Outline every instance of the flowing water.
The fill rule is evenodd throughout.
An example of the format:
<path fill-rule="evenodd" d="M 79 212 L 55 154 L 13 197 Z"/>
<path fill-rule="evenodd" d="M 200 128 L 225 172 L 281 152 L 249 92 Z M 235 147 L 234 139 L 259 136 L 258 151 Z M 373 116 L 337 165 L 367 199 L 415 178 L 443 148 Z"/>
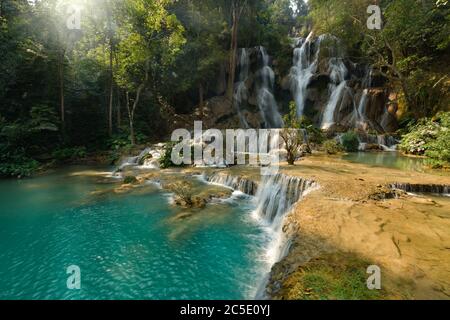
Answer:
<path fill-rule="evenodd" d="M 267 262 L 264 258 L 270 238 L 262 225 L 251 217 L 256 205 L 246 196 L 236 196 L 229 200 L 210 204 L 203 210 L 185 219 L 176 219 L 181 212 L 168 204 L 168 195 L 151 185 L 127 194 L 116 194 L 110 190 L 117 185 L 96 170 L 86 171 L 79 168 L 67 170 L 27 180 L 0 181 L 0 299 L 239 299 L 252 299 L 267 270 Z M 69 265 L 78 265 L 81 270 L 81 290 L 68 290 L 66 284 L 68 277 L 66 270 Z"/>

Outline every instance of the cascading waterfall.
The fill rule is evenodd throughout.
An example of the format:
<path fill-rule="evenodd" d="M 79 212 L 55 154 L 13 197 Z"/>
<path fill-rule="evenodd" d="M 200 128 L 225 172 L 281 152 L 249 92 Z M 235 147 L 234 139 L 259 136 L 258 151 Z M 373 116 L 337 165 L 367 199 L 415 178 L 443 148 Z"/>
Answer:
<path fill-rule="evenodd" d="M 330 98 L 325 108 L 321 125 L 322 129 L 329 129 L 335 122 L 335 112 L 338 107 L 339 103 L 342 103 L 344 95 L 349 89 L 347 85 L 346 76 L 348 71 L 342 59 L 338 57 L 332 57 L 329 61 L 329 70 L 330 74 L 331 82 L 329 86 Z"/>
<path fill-rule="evenodd" d="M 145 148 L 144 150 L 140 152 L 140 154 L 136 156 L 128 157 L 124 159 L 119 167 L 119 171 L 124 169 L 127 167 L 138 166 L 144 157 L 149 154 L 153 151 L 153 149 L 149 147 L 150 148 Z"/>
<path fill-rule="evenodd" d="M 299 201 L 302 197 L 312 190 L 318 185 L 313 181 L 300 178 L 287 176 L 282 174 L 275 175 L 266 177 L 261 183 L 255 197 L 255 202 L 258 206 L 254 214 L 268 224 L 275 237 L 268 254 L 268 258 L 271 264 L 275 263 L 285 256 L 289 248 L 289 242 L 282 230 L 284 218 L 290 211 L 295 203 Z"/>
<path fill-rule="evenodd" d="M 248 49 L 244 48 L 240 48 L 240 53 L 239 62 L 238 66 L 240 71 L 239 72 L 238 81 L 235 85 L 234 100 L 235 104 L 242 127 L 249 128 L 249 125 L 246 120 L 242 113 L 242 105 L 248 98 L 248 91 L 246 83 L 248 79 L 249 75 L 250 61 L 249 56 Z"/>
<path fill-rule="evenodd" d="M 268 267 L 267 273 L 262 282 L 255 298 L 260 299 L 266 298 L 266 294 L 265 289 L 270 276 L 270 271 L 273 265 L 285 257 L 288 253 L 292 243 L 292 237 L 283 231 L 283 227 L 286 216 L 291 210 L 295 203 L 299 201 L 305 195 L 319 186 L 313 181 L 300 178 L 287 176 L 283 174 L 278 174 L 273 176 L 269 176 L 264 179 L 259 188 L 254 200 L 257 205 L 257 209 L 253 212 L 257 219 L 260 219 L 267 225 L 272 238 L 266 255 L 266 260 Z"/>
<path fill-rule="evenodd" d="M 278 110 L 278 106 L 273 93 L 275 77 L 274 72 L 269 65 L 269 57 L 265 48 L 261 46 L 259 48 L 259 52 L 261 56 L 262 64 L 262 68 L 258 72 L 260 79 L 259 83 L 257 85 L 257 101 L 260 112 L 265 124 L 265 128 L 279 128 L 283 127 L 283 122 L 280 114 Z"/>
<path fill-rule="evenodd" d="M 303 116 L 306 97 L 307 87 L 311 79 L 317 70 L 318 62 L 319 58 L 320 44 L 321 37 L 319 37 L 317 49 L 313 59 L 311 61 L 312 51 L 312 44 L 311 40 L 313 36 L 313 32 L 311 32 L 301 46 L 294 49 L 294 55 L 293 66 L 290 73 L 290 81 L 291 91 L 297 106 L 297 113 L 298 117 Z"/>
<path fill-rule="evenodd" d="M 228 187 L 234 190 L 236 190 L 252 196 L 256 194 L 258 186 L 254 181 L 244 178 L 237 176 L 233 176 L 226 174 L 222 174 L 218 173 L 220 174 L 215 174 L 211 175 L 203 174 L 202 177 L 205 181 L 214 184 L 216 184 Z"/>
<path fill-rule="evenodd" d="M 344 47 L 339 39 L 329 34 L 323 34 L 316 38 L 311 31 L 306 39 L 293 39 L 293 64 L 289 76 L 289 83 L 292 96 L 296 104 L 297 116 L 301 118 L 305 113 L 305 108 L 308 108 L 308 113 L 323 130 L 332 130 L 341 128 L 348 129 L 356 128 L 364 130 L 373 129 L 379 132 L 388 132 L 395 127 L 392 111 L 386 107 L 380 112 L 382 100 L 388 98 L 380 91 L 372 91 L 373 68 L 366 65 L 364 75 L 361 75 L 361 64 L 353 63 L 346 58 Z M 323 99 L 323 87 L 324 83 L 328 83 L 328 96 Z M 319 112 L 318 116 L 314 115 Z"/>
<path fill-rule="evenodd" d="M 355 123 L 355 127 L 359 127 L 357 126 L 363 127 L 368 120 L 366 116 L 366 109 L 369 98 L 369 90 L 372 84 L 372 76 L 373 68 L 369 67 L 364 78 L 362 82 L 362 91 L 363 89 L 361 96 L 358 106 L 357 113 L 358 114 L 354 115 Z"/>
<path fill-rule="evenodd" d="M 133 167 L 142 167 L 148 169 L 159 169 L 159 160 L 163 152 L 164 144 L 159 144 L 154 146 L 146 148 L 140 152 L 137 156 L 133 156 L 125 158 L 121 163 L 117 169 L 112 173 L 113 176 L 122 171 L 128 168 Z"/>
<path fill-rule="evenodd" d="M 394 183 L 389 186 L 393 189 L 397 189 L 412 193 L 428 193 L 440 195 L 445 196 L 450 196 L 450 185 L 441 185 L 436 184 L 434 185 L 426 184 L 422 184 L 400 183 Z"/>
<path fill-rule="evenodd" d="M 265 260 L 267 264 L 266 274 L 257 293 L 256 298 L 264 298 L 266 285 L 269 278 L 270 270 L 274 264 L 282 259 L 289 251 L 292 240 L 283 230 L 283 226 L 286 216 L 292 209 L 295 203 L 299 201 L 306 195 L 319 187 L 317 183 L 311 180 L 295 177 L 287 176 L 281 173 L 271 176 L 267 176 L 258 184 L 248 179 L 229 175 L 225 173 L 214 174 L 209 176 L 206 173 L 201 177 L 208 182 L 223 185 L 245 193 L 254 196 L 253 200 L 256 206 L 253 216 L 267 226 L 271 239 Z"/>
<path fill-rule="evenodd" d="M 270 59 L 265 48 L 261 46 L 257 48 L 258 58 L 258 70 L 255 74 L 257 79 L 255 86 L 257 102 L 261 117 L 264 122 L 264 127 L 269 128 L 281 128 L 283 124 L 282 118 L 279 112 L 277 103 L 273 93 L 275 78 L 274 72 L 270 66 Z M 243 109 L 244 103 L 248 102 L 250 94 L 249 90 L 250 66 L 250 58 L 251 52 L 256 52 L 251 49 L 241 48 L 239 52 L 239 60 L 238 64 L 239 70 L 238 80 L 235 85 L 234 98 L 234 102 L 241 124 L 242 128 L 249 128 L 250 126 L 243 113 Z"/>

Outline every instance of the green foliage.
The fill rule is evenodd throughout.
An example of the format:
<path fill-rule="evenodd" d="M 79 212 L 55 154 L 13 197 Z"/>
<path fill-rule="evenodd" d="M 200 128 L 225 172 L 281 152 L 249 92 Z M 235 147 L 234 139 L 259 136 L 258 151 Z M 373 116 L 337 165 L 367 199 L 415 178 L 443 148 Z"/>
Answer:
<path fill-rule="evenodd" d="M 0 145 L 0 177 L 26 177 L 32 175 L 39 167 L 39 162 L 36 161 L 26 156 L 23 150 L 8 151 L 8 148 L 4 145 Z"/>
<path fill-rule="evenodd" d="M 67 161 L 79 159 L 86 157 L 87 153 L 86 148 L 82 146 L 78 147 L 72 147 L 60 149 L 55 150 L 52 154 L 53 158 L 58 161 Z"/>
<path fill-rule="evenodd" d="M 322 144 L 325 139 L 324 133 L 323 133 L 321 129 L 315 126 L 310 119 L 305 116 L 302 116 L 299 121 L 300 128 L 305 129 L 308 135 L 309 141 L 310 143 L 315 144 L 317 145 Z"/>
<path fill-rule="evenodd" d="M 124 178 L 124 182 L 122 183 L 127 184 L 133 184 L 137 182 L 137 181 L 136 177 L 132 176 L 127 176 Z"/>
<path fill-rule="evenodd" d="M 288 288 L 284 294 L 284 298 L 291 300 L 377 300 L 392 295 L 391 288 L 387 289 L 385 285 L 382 290 L 369 290 L 366 283 L 367 279 L 366 269 L 371 263 L 355 255 L 345 253 L 335 253 L 331 254 L 326 254 L 307 263 L 289 276 L 287 281 L 290 286 L 283 286 Z"/>
<path fill-rule="evenodd" d="M 116 151 L 124 151 L 129 150 L 133 147 L 130 143 L 129 133 L 125 131 L 113 135 L 110 139 L 107 140 L 107 145 L 109 150 Z M 143 144 L 148 141 L 148 137 L 140 132 L 135 134 L 135 138 L 138 145 Z"/>
<path fill-rule="evenodd" d="M 300 130 L 301 128 L 301 121 L 298 119 L 297 114 L 296 106 L 295 102 L 291 101 L 289 105 L 290 110 L 288 114 L 283 117 L 284 124 L 284 128 L 280 131 L 280 136 L 284 142 L 287 153 L 287 161 L 289 165 L 294 165 L 295 162 L 299 155 L 299 149 L 303 142 L 303 136 Z"/>
<path fill-rule="evenodd" d="M 342 135 L 341 139 L 341 143 L 343 147 L 346 152 L 357 152 L 359 147 L 359 141 L 358 136 L 355 132 L 351 131 L 348 132 Z"/>
<path fill-rule="evenodd" d="M 160 167 L 161 169 L 165 169 L 171 167 L 175 166 L 174 165 L 171 159 L 172 152 L 174 147 L 175 143 L 171 142 L 167 142 L 164 147 L 163 153 L 161 156 L 160 163 Z"/>
<path fill-rule="evenodd" d="M 432 141 L 427 145 L 427 149 L 425 154 L 429 159 L 425 162 L 432 167 L 435 168 L 450 167 L 450 130 L 448 129 L 442 131 L 438 136 L 436 140 Z"/>
<path fill-rule="evenodd" d="M 383 24 L 381 30 L 368 30 L 366 23 L 368 15 L 365 9 L 374 2 L 370 0 L 310 0 L 310 16 L 317 34 L 329 33 L 338 37 L 352 56 L 360 57 L 362 61 L 369 62 L 384 75 L 388 78 L 393 89 L 399 93 L 399 107 L 403 113 L 412 113 L 415 118 L 434 115 L 438 111 L 447 109 L 450 93 L 448 78 L 449 70 L 448 57 L 450 25 L 449 1 L 398 0 L 382 1 L 379 4 L 381 8 Z"/>
<path fill-rule="evenodd" d="M 325 152 L 330 155 L 333 155 L 339 153 L 343 151 L 343 148 L 341 144 L 339 144 L 339 142 L 334 139 L 330 139 L 323 142 L 322 147 Z"/>
<path fill-rule="evenodd" d="M 404 135 L 400 144 L 400 150 L 408 154 L 419 155 L 424 155 L 428 157 L 428 164 L 434 167 L 448 166 L 450 162 L 450 112 L 441 112 L 432 118 L 424 119 L 409 128 L 410 132 Z"/>

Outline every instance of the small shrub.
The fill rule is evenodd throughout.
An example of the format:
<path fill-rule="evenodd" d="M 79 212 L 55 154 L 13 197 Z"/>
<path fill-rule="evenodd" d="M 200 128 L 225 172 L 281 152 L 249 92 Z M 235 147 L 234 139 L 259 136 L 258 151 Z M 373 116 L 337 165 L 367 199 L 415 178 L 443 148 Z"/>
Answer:
<path fill-rule="evenodd" d="M 426 147 L 427 147 L 425 154 L 429 159 L 425 162 L 429 165 L 434 168 L 441 168 L 445 166 L 449 166 L 450 162 L 450 129 L 442 130 L 438 136 L 435 140 L 428 143 Z"/>
<path fill-rule="evenodd" d="M 175 203 L 182 206 L 187 207 L 193 207 L 194 205 L 193 192 L 193 184 L 187 181 L 179 181 L 168 185 L 168 189 L 175 194 L 176 200 L 175 198 Z"/>
<path fill-rule="evenodd" d="M 137 182 L 137 181 L 136 177 L 132 176 L 126 176 L 124 179 L 124 184 L 133 184 Z"/>
<path fill-rule="evenodd" d="M 63 161 L 79 159 L 84 157 L 87 155 L 86 148 L 84 147 L 75 147 L 71 148 L 66 148 L 57 150 L 52 153 L 53 158 L 59 161 Z"/>
<path fill-rule="evenodd" d="M 331 140 L 326 140 L 322 145 L 323 150 L 327 153 L 327 154 L 332 155 L 342 152 L 343 150 L 342 146 L 334 139 L 329 139 Z"/>
<path fill-rule="evenodd" d="M 170 167 L 174 167 L 178 166 L 173 163 L 171 159 L 172 154 L 174 146 L 176 145 L 176 142 L 168 142 L 167 144 L 166 142 L 160 161 L 159 159 L 160 164 L 160 168 L 165 169 Z M 191 160 L 193 160 L 194 151 L 194 147 L 192 145 L 191 147 Z M 183 156 L 183 152 L 181 150 L 180 156 L 182 157 Z"/>
<path fill-rule="evenodd" d="M 399 147 L 401 151 L 407 154 L 420 155 L 424 155 L 428 157 L 425 163 L 434 168 L 448 167 L 450 164 L 450 112 L 440 112 L 434 118 L 422 119 L 416 124 L 409 128 L 409 132 L 402 136 L 402 140 Z"/>
<path fill-rule="evenodd" d="M 346 152 L 357 152 L 359 148 L 359 142 L 358 135 L 354 132 L 350 131 L 342 135 L 341 139 L 341 143 L 343 147 Z"/>
<path fill-rule="evenodd" d="M 303 142 L 303 137 L 300 132 L 301 126 L 300 120 L 297 117 L 296 105 L 292 101 L 289 106 L 290 110 L 288 114 L 283 117 L 284 127 L 282 131 L 280 132 L 280 136 L 284 142 L 287 155 L 287 161 L 289 165 L 294 165 L 295 161 L 299 156 L 299 148 Z"/>
<path fill-rule="evenodd" d="M 323 143 L 325 139 L 325 137 L 321 129 L 317 128 L 308 117 L 302 116 L 299 121 L 300 123 L 300 128 L 305 129 L 308 136 L 308 141 L 309 143 L 319 145 Z"/>
<path fill-rule="evenodd" d="M 38 169 L 40 164 L 35 160 L 26 156 L 23 152 L 18 151 L 14 153 L 10 152 L 0 153 L 0 177 L 25 177 L 30 176 Z"/>
<path fill-rule="evenodd" d="M 174 144 L 173 142 L 169 142 L 164 146 L 164 150 L 162 156 L 161 154 L 160 165 L 161 169 L 165 169 L 174 166 L 174 165 L 171 159 L 172 149 L 173 151 Z"/>

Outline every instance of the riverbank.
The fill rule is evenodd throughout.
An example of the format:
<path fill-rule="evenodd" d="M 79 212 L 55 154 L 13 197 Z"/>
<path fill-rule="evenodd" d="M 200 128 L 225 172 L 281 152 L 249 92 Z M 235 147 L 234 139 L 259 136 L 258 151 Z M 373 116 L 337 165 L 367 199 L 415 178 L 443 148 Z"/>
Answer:
<path fill-rule="evenodd" d="M 450 200 L 446 197 L 436 197 L 432 195 L 412 195 L 400 190 L 395 191 L 391 189 L 392 184 L 450 185 L 450 174 L 445 171 L 418 172 L 372 166 L 345 161 L 338 157 L 316 155 L 303 159 L 295 166 L 282 165 L 281 172 L 286 175 L 316 181 L 321 187 L 311 192 L 298 203 L 287 217 L 283 230 L 287 230 L 292 241 L 288 254 L 272 268 L 266 294 L 275 299 L 294 299 L 304 297 L 299 286 L 299 277 L 313 261 L 320 260 L 323 264 L 334 265 L 338 260 L 341 267 L 357 265 L 362 261 L 381 266 L 383 289 L 377 298 L 398 299 L 448 299 L 450 294 L 450 257 L 448 253 L 450 246 Z M 220 170 L 221 174 L 243 177 L 258 182 L 260 178 L 258 169 L 234 167 Z M 308 294 L 314 297 L 314 288 L 308 288 Z M 187 169 L 188 173 L 199 169 Z"/>
<path fill-rule="evenodd" d="M 450 185 L 450 177 L 447 172 L 439 171 L 424 173 L 368 166 L 326 157 L 312 157 L 304 160 L 296 167 L 283 168 L 284 173 L 313 179 L 321 185 L 320 189 L 308 195 L 289 215 L 287 223 L 296 225 L 295 240 L 288 255 L 274 266 L 268 288 L 272 297 L 278 299 L 295 298 L 300 294 L 288 283 L 301 272 L 305 272 L 301 267 L 314 259 L 325 257 L 331 253 L 350 253 L 381 267 L 387 298 L 436 299 L 448 299 L 450 294 L 450 257 L 448 253 L 450 246 L 450 202 L 448 198 L 429 195 L 409 195 L 405 193 L 392 194 L 388 186 L 394 183 L 434 185 Z"/>

